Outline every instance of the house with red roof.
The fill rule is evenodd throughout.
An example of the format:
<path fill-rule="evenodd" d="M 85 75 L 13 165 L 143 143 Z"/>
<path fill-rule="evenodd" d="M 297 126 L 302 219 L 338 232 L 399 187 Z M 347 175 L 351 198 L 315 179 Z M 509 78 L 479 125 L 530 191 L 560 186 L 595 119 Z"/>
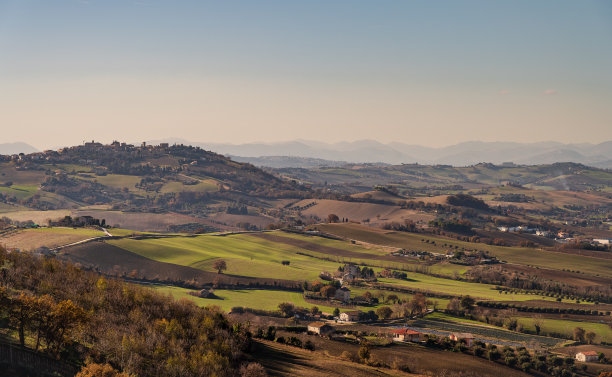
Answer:
<path fill-rule="evenodd" d="M 416 331 L 404 328 L 405 329 L 395 329 L 390 332 L 393 336 L 393 341 L 400 342 L 418 342 L 422 341 L 423 337 L 423 333 Z"/>
<path fill-rule="evenodd" d="M 576 361 L 587 362 L 597 362 L 599 359 L 599 354 L 595 351 L 581 351 L 583 352 L 578 352 L 575 357 Z"/>
<path fill-rule="evenodd" d="M 472 334 L 468 333 L 453 333 L 448 337 L 452 340 L 458 342 L 464 342 L 467 347 L 472 347 L 474 341 L 474 337 Z"/>

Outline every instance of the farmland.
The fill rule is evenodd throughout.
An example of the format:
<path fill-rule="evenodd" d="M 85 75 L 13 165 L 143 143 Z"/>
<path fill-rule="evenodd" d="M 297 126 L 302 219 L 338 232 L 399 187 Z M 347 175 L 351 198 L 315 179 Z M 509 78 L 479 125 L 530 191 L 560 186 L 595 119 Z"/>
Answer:
<path fill-rule="evenodd" d="M 26 251 L 33 250 L 42 246 L 50 247 L 50 248 L 68 244 L 90 238 L 105 236 L 104 232 L 98 230 L 90 229 L 56 228 L 39 228 L 37 229 L 30 229 L 13 232 L 0 237 L 0 244 L 7 248 L 18 248 Z"/>
<path fill-rule="evenodd" d="M 95 144 L 70 148 L 45 160 L 0 162 L 0 171 L 6 182 L 0 182 L 1 243 L 12 249 L 31 250 L 42 246 L 53 247 L 104 235 L 102 223 L 113 236 L 60 249 L 54 257 L 91 272 L 144 285 L 173 298 L 190 300 L 202 307 L 214 306 L 234 317 L 242 315 L 249 324 L 304 325 L 311 321 L 328 321 L 347 333 L 335 341 L 311 337 L 319 354 L 302 355 L 304 364 L 288 363 L 277 370 L 278 375 L 328 369 L 331 364 L 319 357 L 338 358 L 334 364 L 349 363 L 345 350 L 359 351 L 358 341 L 368 342 L 376 359 L 392 365 L 395 359 L 410 358 L 412 371 L 434 374 L 473 369 L 481 375 L 523 375 L 517 370 L 475 356 L 473 349 L 458 353 L 439 350 L 457 347 L 441 338 L 451 332 L 470 332 L 483 341 L 504 345 L 552 348 L 570 340 L 577 326 L 595 334 L 595 343 L 612 341 L 609 312 L 612 307 L 612 258 L 609 247 L 598 245 L 587 237 L 612 238 L 608 229 L 610 198 L 604 191 L 609 174 L 594 170 L 573 176 L 565 165 L 560 176 L 550 168 L 472 166 L 460 169 L 447 166 L 353 166 L 294 171 L 263 171 L 196 148 L 181 146 L 138 147 L 116 144 L 109 146 Z M 388 329 L 407 326 L 440 336 L 433 348 L 388 344 Z M 83 228 L 29 228 L 68 216 L 64 223 Z M 282 344 L 265 345 L 261 358 L 268 354 L 294 354 Z M 598 183 L 604 190 L 557 191 L 562 178 L 577 190 Z M 360 311 L 347 325 L 330 314 L 338 311 Z M 503 232 L 501 225 L 522 224 L 520 232 Z M 536 228 L 549 229 L 547 238 L 533 234 Z M 369 367 L 350 369 L 345 371 L 368 374 Z M 429 359 L 443 360 L 444 370 Z M 235 307 L 252 308 L 241 314 Z M 523 182 L 500 183 L 511 178 Z M 324 314 L 312 312 L 314 305 Z M 536 323 L 542 335 L 536 337 Z"/>
<path fill-rule="evenodd" d="M 196 297 L 188 293 L 194 291 L 182 288 L 169 286 L 153 286 L 154 289 L 160 292 L 172 295 L 175 299 L 186 298 L 192 300 L 200 306 L 218 306 L 223 310 L 228 312 L 234 307 L 242 307 L 273 311 L 278 309 L 278 304 L 284 302 L 290 302 L 298 306 L 309 308 L 316 306 L 322 311 L 330 313 L 334 311 L 334 307 L 314 304 L 305 301 L 302 294 L 298 292 L 280 291 L 257 289 L 245 290 L 215 290 L 214 293 L 220 299 L 211 299 Z"/>
<path fill-rule="evenodd" d="M 559 345 L 565 342 L 563 339 L 519 333 L 502 328 L 487 325 L 474 321 L 467 320 L 462 318 L 458 318 L 438 313 L 413 321 L 412 326 L 441 330 L 447 332 L 466 332 L 471 333 L 485 339 L 496 339 L 505 342 L 518 343 L 526 346 L 535 343 L 543 344 L 549 346 Z"/>
<path fill-rule="evenodd" d="M 485 251 L 505 262 L 536 267 L 561 270 L 567 269 L 569 265 L 573 266 L 582 272 L 597 276 L 612 278 L 612 261 L 596 258 L 531 248 L 507 247 L 502 247 L 476 243 L 465 242 L 452 239 L 438 238 L 426 235 L 402 232 L 382 232 L 370 230 L 366 227 L 352 224 L 325 224 L 316 227 L 325 232 L 349 239 L 353 239 L 375 244 L 395 247 L 428 251 L 434 251 L 443 248 L 450 248 L 455 246 L 467 249 L 473 249 Z M 420 240 L 430 241 L 425 242 Z"/>
<path fill-rule="evenodd" d="M 330 262 L 314 259 L 304 255 L 296 254 L 296 250 L 287 245 L 271 242 L 247 235 L 232 235 L 221 237 L 212 235 L 186 238 L 174 238 L 155 240 L 124 240 L 109 241 L 109 243 L 148 258 L 159 261 L 193 267 L 207 271 L 214 271 L 212 265 L 215 260 L 221 258 L 225 259 L 228 267 L 226 273 L 232 275 L 259 277 L 268 277 L 273 276 L 280 279 L 299 280 L 315 280 L 321 271 L 336 269 L 338 265 Z M 283 266 L 280 262 L 288 258 L 291 262 L 289 266 Z"/>
<path fill-rule="evenodd" d="M 587 331 L 592 331 L 597 335 L 596 342 L 612 342 L 612 330 L 608 324 L 603 323 L 599 323 L 579 321 L 575 321 L 545 318 L 537 320 L 541 322 L 541 330 L 543 333 L 558 334 L 569 338 L 573 336 L 573 332 L 575 328 L 580 327 Z M 524 317 L 520 317 L 518 320 L 519 324 L 523 325 L 527 330 L 534 331 L 534 323 L 537 319 Z"/>

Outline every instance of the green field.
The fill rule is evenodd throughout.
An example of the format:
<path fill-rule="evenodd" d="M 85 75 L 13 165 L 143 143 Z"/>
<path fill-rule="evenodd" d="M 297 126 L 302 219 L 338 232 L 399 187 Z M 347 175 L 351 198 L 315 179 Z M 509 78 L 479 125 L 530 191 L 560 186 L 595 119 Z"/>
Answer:
<path fill-rule="evenodd" d="M 109 174 L 102 176 L 95 176 L 94 180 L 103 185 L 119 189 L 126 187 L 131 190 L 135 190 L 135 185 L 141 181 L 141 177 L 130 175 Z"/>
<path fill-rule="evenodd" d="M 154 260 L 193 267 L 208 271 L 214 271 L 212 265 L 217 258 L 225 259 L 228 267 L 225 273 L 245 276 L 265 278 L 269 277 L 292 280 L 315 280 L 322 271 L 332 272 L 338 268 L 339 264 L 335 262 L 326 261 L 298 254 L 297 252 L 313 253 L 311 252 L 281 243 L 276 243 L 246 234 L 237 234 L 226 236 L 204 235 L 196 237 L 183 237 L 149 240 L 135 240 L 125 239 L 108 241 L 109 243 L 135 253 Z M 284 260 L 290 261 L 290 266 L 284 266 L 280 263 Z"/>
<path fill-rule="evenodd" d="M 0 186 L 0 193 L 5 195 L 12 196 L 16 198 L 21 200 L 26 199 L 37 193 L 39 185 L 13 185 L 10 187 L 6 187 Z"/>
<path fill-rule="evenodd" d="M 574 328 L 580 327 L 588 332 L 591 331 L 597 334 L 596 342 L 602 342 L 600 341 L 611 342 L 612 340 L 612 329 L 605 323 L 599 323 L 574 321 L 559 319 L 541 319 L 541 331 L 544 333 L 562 334 L 567 337 L 572 337 Z M 517 317 L 518 323 L 528 330 L 535 331 L 534 324 L 535 318 Z"/>
<path fill-rule="evenodd" d="M 277 236 L 305 241 L 319 245 L 344 250 L 366 254 L 377 255 L 388 255 L 388 251 L 381 250 L 381 248 L 371 247 L 373 248 L 367 248 L 347 242 L 341 240 L 337 240 L 315 236 L 307 236 L 299 234 L 284 232 L 275 232 L 274 234 Z"/>
<path fill-rule="evenodd" d="M 296 254 L 300 252 L 315 256 L 320 254 L 280 242 L 274 242 L 246 234 L 236 234 L 227 236 L 203 235 L 195 237 L 182 237 L 148 240 L 135 240 L 125 239 L 108 241 L 109 243 L 153 260 L 198 268 L 207 271 L 214 271 L 212 265 L 216 259 L 224 259 L 227 263 L 227 274 L 265 278 L 275 278 L 301 281 L 305 280 L 309 281 L 316 280 L 322 271 L 334 272 L 341 263 L 323 260 L 305 255 Z M 436 277 L 414 272 L 407 272 L 408 280 L 380 278 L 378 282 L 439 294 L 460 296 L 468 294 L 479 299 L 502 301 L 555 300 L 554 298 L 520 293 L 503 294 L 494 289 L 494 285 L 474 283 Z M 322 239 L 297 235 L 291 235 L 290 239 L 302 237 L 303 240 L 321 242 Z M 325 240 L 328 245 L 340 246 L 341 241 Z M 289 266 L 280 265 L 283 260 L 291 261 Z M 358 247 L 346 242 L 344 247 L 356 248 Z M 392 262 L 382 262 L 388 264 L 392 266 Z M 381 268 L 374 268 L 376 272 Z"/>
<path fill-rule="evenodd" d="M 160 193 L 173 193 L 186 191 L 189 192 L 210 192 L 217 191 L 218 187 L 216 181 L 212 180 L 205 180 L 207 181 L 200 182 L 194 185 L 186 185 L 181 182 L 169 182 L 163 185 Z"/>
<path fill-rule="evenodd" d="M 408 272 L 408 280 L 403 280 L 388 278 L 379 278 L 378 281 L 382 283 L 418 289 L 426 291 L 457 296 L 469 295 L 475 298 L 499 301 L 517 301 L 540 300 L 555 301 L 555 298 L 521 293 L 512 293 L 504 294 L 495 289 L 494 285 L 467 282 L 440 278 L 427 275 Z M 573 302 L 570 300 L 564 300 L 567 302 Z"/>
<path fill-rule="evenodd" d="M 218 296 L 222 299 L 206 299 L 193 296 L 187 293 L 193 291 L 188 289 L 170 286 L 153 286 L 154 289 L 161 292 L 171 294 L 175 299 L 186 298 L 192 300 L 200 306 L 208 306 L 213 305 L 221 307 L 225 311 L 230 311 L 232 307 L 238 306 L 266 310 L 274 310 L 278 309 L 278 304 L 284 302 L 290 302 L 297 306 L 310 308 L 316 306 L 322 311 L 332 313 L 335 308 L 325 306 L 312 304 L 305 301 L 302 294 L 298 292 L 279 291 L 267 290 L 215 290 L 214 294 Z"/>
<path fill-rule="evenodd" d="M 366 287 L 350 287 L 351 291 L 351 296 L 354 297 L 361 296 L 367 291 L 371 293 L 373 297 L 378 298 L 380 302 L 377 305 L 367 308 L 367 310 L 374 310 L 380 307 L 385 306 L 393 306 L 392 302 L 385 303 L 382 299 L 383 297 L 387 297 L 392 294 L 396 295 L 400 300 L 405 301 L 411 300 L 413 296 L 412 294 L 377 289 L 373 289 Z M 432 306 L 436 306 L 437 309 L 442 309 L 446 308 L 450 300 L 440 298 L 428 297 L 428 299 L 432 304 Z"/>

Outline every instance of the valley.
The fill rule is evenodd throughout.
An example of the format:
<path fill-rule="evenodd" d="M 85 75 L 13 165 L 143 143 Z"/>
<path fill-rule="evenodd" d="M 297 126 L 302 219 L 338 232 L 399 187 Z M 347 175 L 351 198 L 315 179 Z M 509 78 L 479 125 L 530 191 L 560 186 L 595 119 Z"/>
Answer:
<path fill-rule="evenodd" d="M 58 151 L 6 157 L 0 163 L 1 245 L 11 253 L 29 253 L 62 261 L 83 270 L 135 284 L 172 299 L 187 300 L 203 308 L 214 307 L 234 319 L 276 328 L 280 335 L 289 326 L 305 326 L 314 321 L 326 321 L 340 335 L 318 340 L 302 331 L 299 343 L 314 342 L 317 352 L 302 357 L 297 349 L 261 338 L 256 345 L 263 365 L 275 370 L 265 359 L 278 352 L 305 358 L 304 365 L 288 364 L 278 375 L 324 367 L 320 351 L 349 366 L 360 358 L 335 351 L 338 342 L 365 344 L 387 370 L 380 375 L 394 375 L 392 355 L 411 354 L 405 369 L 418 374 L 467 371 L 461 362 L 443 363 L 449 333 L 471 333 L 483 344 L 527 350 L 532 366 L 522 371 L 495 362 L 493 355 L 487 371 L 502 367 L 504 375 L 538 369 L 536 358 L 545 355 L 543 365 L 568 347 L 595 344 L 602 350 L 612 343 L 612 253 L 605 241 L 611 239 L 612 172 L 576 164 L 512 167 L 483 164 L 462 168 L 418 165 L 385 166 L 353 165 L 324 168 L 262 170 L 201 149 L 179 145 L 135 146 L 117 142 L 107 146 L 94 142 Z M 420 332 L 428 344 L 407 346 L 388 341 L 397 327 Z M 465 361 L 478 368 L 480 350 L 468 345 Z M 418 360 L 421 353 L 433 352 L 439 362 L 434 366 Z M 341 313 L 356 313 L 354 319 L 342 320 Z M 585 375 L 594 375 L 596 369 L 586 366 Z M 346 338 L 358 327 L 356 338 Z"/>

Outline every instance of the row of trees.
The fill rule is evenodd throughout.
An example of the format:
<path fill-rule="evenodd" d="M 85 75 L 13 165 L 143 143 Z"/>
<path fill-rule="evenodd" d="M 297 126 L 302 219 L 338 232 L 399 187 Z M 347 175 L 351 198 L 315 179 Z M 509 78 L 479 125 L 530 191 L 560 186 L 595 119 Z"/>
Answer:
<path fill-rule="evenodd" d="M 387 296 L 387 302 L 392 301 L 394 306 L 383 306 L 376 309 L 376 314 L 383 319 L 388 319 L 393 317 L 398 318 L 412 318 L 415 316 L 424 316 L 433 305 L 432 301 L 428 300 L 423 294 L 418 293 L 413 296 L 411 300 L 402 301 L 394 294 Z"/>

